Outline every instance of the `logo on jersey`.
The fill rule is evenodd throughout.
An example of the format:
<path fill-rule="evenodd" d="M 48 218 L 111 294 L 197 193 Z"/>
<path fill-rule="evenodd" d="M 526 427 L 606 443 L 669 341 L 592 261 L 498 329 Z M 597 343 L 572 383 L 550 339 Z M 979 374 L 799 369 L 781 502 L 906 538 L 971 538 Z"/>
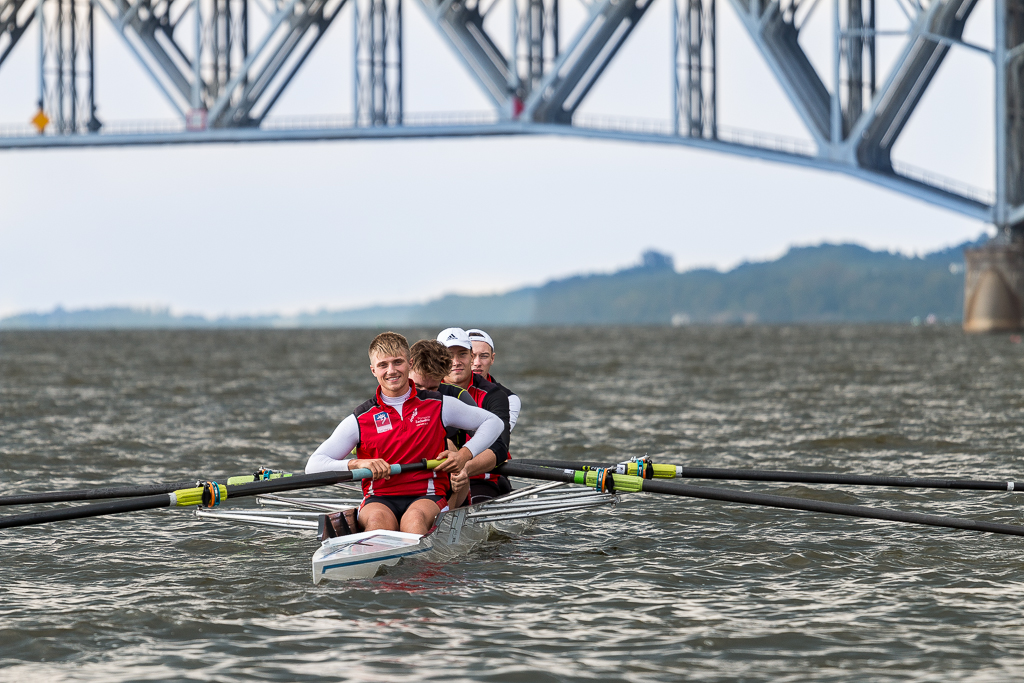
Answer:
<path fill-rule="evenodd" d="M 378 434 L 391 430 L 392 426 L 389 416 L 386 412 L 381 412 L 374 415 L 374 421 Z"/>
<path fill-rule="evenodd" d="M 412 413 L 408 421 L 413 425 L 418 427 L 430 423 L 430 416 L 425 416 L 421 418 L 418 418 L 418 407 Z"/>

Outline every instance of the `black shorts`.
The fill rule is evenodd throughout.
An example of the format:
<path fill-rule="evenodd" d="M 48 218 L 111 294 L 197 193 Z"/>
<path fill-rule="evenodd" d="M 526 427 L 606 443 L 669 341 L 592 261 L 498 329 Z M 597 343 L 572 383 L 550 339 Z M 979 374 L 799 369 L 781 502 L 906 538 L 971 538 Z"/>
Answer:
<path fill-rule="evenodd" d="M 496 478 L 488 479 L 470 479 L 470 502 L 474 504 L 500 496 L 509 493 L 512 489 L 511 484 L 504 475 L 500 475 Z"/>
<path fill-rule="evenodd" d="M 400 521 L 402 517 L 411 505 L 415 502 L 422 499 L 427 499 L 432 501 L 437 505 L 441 512 L 447 509 L 447 499 L 443 496 L 431 494 L 433 495 L 413 496 L 379 496 L 375 495 L 364 498 L 360 506 L 360 510 L 369 503 L 380 503 L 385 505 L 394 513 L 396 520 Z"/>

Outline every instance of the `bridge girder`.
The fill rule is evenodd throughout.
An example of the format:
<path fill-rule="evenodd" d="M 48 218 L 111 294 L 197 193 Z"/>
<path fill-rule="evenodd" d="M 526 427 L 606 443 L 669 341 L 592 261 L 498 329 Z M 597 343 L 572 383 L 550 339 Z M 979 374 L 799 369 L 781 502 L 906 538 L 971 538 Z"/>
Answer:
<path fill-rule="evenodd" d="M 500 0 L 510 10 L 512 33 L 507 53 L 489 33 L 486 20 L 499 0 L 417 0 L 495 107 L 492 124 L 410 126 L 403 114 L 401 0 L 270 0 L 267 31 L 251 41 L 248 11 L 255 0 L 0 0 L 0 67 L 34 20 L 47 25 L 71 8 L 79 34 L 91 32 L 93 7 L 105 15 L 186 124 L 184 132 L 131 136 L 98 126 L 91 89 L 76 86 L 92 69 L 79 66 L 86 40 L 66 39 L 49 63 L 41 62 L 40 99 L 58 121 L 45 136 L 0 138 L 0 148 L 275 140 L 483 135 L 560 134 L 689 145 L 845 173 L 992 223 L 1011 232 L 1024 225 L 1024 0 L 995 0 L 996 45 L 993 51 L 965 43 L 961 36 L 978 0 L 918 0 L 899 4 L 907 14 L 906 42 L 894 65 L 879 86 L 875 60 L 875 0 L 832 0 L 833 72 L 824 79 L 801 46 L 800 33 L 817 0 L 728 0 L 814 141 L 814 150 L 784 150 L 755 136 L 724 135 L 717 122 L 716 0 L 672 0 L 672 113 L 668 130 L 656 132 L 590 126 L 578 116 L 579 107 L 654 0 L 589 0 L 585 20 L 567 34 L 557 0 Z M 891 150 L 953 46 L 983 51 L 994 60 L 996 79 L 996 177 L 994 198 L 895 165 Z M 316 128 L 299 131 L 260 128 L 269 112 L 347 3 L 354 10 L 354 117 L 351 129 Z M 82 25 L 79 5 L 88 8 L 89 21 Z M 68 71 L 75 94 L 67 95 Z"/>
<path fill-rule="evenodd" d="M 471 73 L 505 118 L 530 120 L 540 123 L 571 123 L 573 115 L 651 4 L 652 0 L 597 0 L 589 8 L 588 15 L 565 47 L 560 44 L 558 0 L 526 0 L 526 13 L 519 14 L 519 0 L 511 1 L 513 34 L 511 41 L 511 54 L 504 53 L 486 29 L 480 0 L 420 0 L 421 5 L 468 67 Z M 525 61 L 519 58 L 521 43 L 525 48 Z M 545 57 L 545 45 L 549 45 L 550 60 Z"/>
<path fill-rule="evenodd" d="M 2 65 L 35 17 L 35 4 L 29 0 L 9 0 L 0 4 L 0 67 Z"/>

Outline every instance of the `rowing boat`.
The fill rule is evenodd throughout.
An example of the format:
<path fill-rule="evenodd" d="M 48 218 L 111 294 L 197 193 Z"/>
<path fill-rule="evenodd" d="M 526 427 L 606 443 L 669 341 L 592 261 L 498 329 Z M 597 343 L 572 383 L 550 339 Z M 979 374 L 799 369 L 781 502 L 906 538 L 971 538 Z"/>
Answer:
<path fill-rule="evenodd" d="M 358 500 L 339 498 L 307 498 L 270 495 L 257 497 L 256 503 L 263 509 L 196 509 L 196 517 L 208 520 L 268 526 L 314 533 L 322 543 L 311 558 L 313 584 L 319 584 L 323 579 L 344 580 L 371 578 L 385 567 L 393 566 L 404 560 L 421 559 L 444 560 L 464 554 L 497 535 L 508 537 L 519 535 L 539 517 L 611 505 L 619 501 L 619 495 L 559 482 L 548 482 L 518 488 L 506 495 L 481 503 L 441 513 L 432 528 L 424 535 L 384 530 L 335 534 L 339 525 L 330 522 L 354 511 Z"/>

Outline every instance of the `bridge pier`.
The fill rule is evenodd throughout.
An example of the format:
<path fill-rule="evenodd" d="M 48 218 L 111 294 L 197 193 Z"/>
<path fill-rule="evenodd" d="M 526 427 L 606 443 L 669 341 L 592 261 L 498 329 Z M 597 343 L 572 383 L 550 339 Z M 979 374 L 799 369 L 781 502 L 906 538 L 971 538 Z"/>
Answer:
<path fill-rule="evenodd" d="M 965 251 L 965 289 L 963 329 L 968 332 L 990 332 L 1024 330 L 1024 216 L 1021 211 L 1024 199 L 1024 58 L 1024 0 L 995 0 L 995 47 L 994 54 L 996 86 L 996 193 L 993 216 L 998 232 L 997 238 L 984 247 Z"/>
<path fill-rule="evenodd" d="M 980 248 L 965 251 L 966 268 L 963 327 L 965 331 L 978 333 L 1016 331 L 1024 326 L 1024 241 L 996 239 L 991 243 Z"/>

